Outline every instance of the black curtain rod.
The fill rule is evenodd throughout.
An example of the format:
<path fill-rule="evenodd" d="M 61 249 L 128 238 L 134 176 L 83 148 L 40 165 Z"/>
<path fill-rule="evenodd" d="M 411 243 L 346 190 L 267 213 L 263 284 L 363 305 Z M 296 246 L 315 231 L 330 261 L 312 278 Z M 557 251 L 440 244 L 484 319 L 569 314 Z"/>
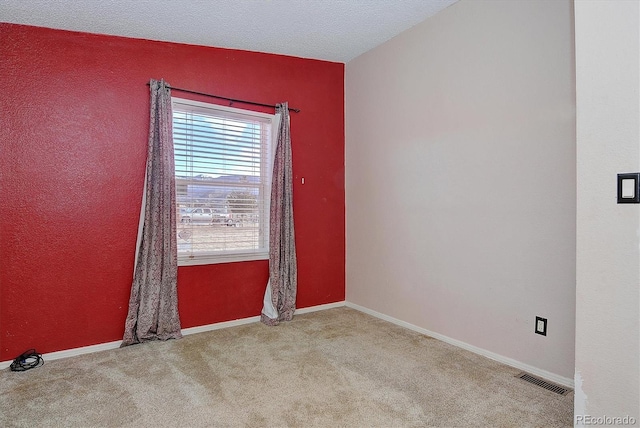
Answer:
<path fill-rule="evenodd" d="M 168 85 L 165 86 L 171 90 L 178 91 L 198 95 L 221 99 L 228 101 L 231 103 L 239 103 L 260 106 L 265 107 L 276 108 L 276 105 L 273 105 L 243 100 L 225 97 L 186 89 L 179 88 Z M 300 113 L 300 109 L 289 107 L 288 110 L 296 113 Z M 150 86 L 150 83 L 147 83 L 147 86 Z"/>

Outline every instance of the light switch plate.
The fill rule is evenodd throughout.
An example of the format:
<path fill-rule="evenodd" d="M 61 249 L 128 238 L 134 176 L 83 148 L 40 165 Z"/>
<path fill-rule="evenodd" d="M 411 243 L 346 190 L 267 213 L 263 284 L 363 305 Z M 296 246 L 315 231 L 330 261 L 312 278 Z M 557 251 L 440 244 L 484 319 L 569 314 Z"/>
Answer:
<path fill-rule="evenodd" d="M 617 203 L 640 203 L 640 173 L 624 173 L 617 175 Z"/>
<path fill-rule="evenodd" d="M 541 335 L 546 336 L 547 332 L 547 319 L 545 318 L 540 317 L 536 316 L 535 327 L 535 333 Z"/>

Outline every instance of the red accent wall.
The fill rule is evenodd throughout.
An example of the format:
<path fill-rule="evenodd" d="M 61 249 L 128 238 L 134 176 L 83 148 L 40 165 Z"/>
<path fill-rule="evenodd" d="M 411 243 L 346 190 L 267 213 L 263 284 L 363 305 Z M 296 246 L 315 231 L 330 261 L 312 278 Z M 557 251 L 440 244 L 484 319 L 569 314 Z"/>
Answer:
<path fill-rule="evenodd" d="M 149 119 L 149 78 L 163 79 L 177 87 L 266 103 L 285 101 L 303 111 L 292 115 L 291 133 L 294 164 L 294 203 L 299 271 L 298 308 L 345 300 L 344 64 L 267 54 L 55 30 L 0 23 L 0 361 L 10 360 L 28 348 L 50 352 L 122 339 L 133 271 L 134 253 L 143 184 Z M 268 274 L 268 261 L 180 267 L 178 275 L 179 308 L 183 328 L 259 315 Z"/>

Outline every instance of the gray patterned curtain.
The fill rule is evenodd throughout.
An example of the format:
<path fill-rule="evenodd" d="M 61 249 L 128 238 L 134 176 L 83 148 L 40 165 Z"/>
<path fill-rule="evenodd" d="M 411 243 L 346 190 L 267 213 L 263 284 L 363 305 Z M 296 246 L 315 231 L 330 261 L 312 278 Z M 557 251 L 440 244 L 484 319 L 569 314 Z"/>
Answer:
<path fill-rule="evenodd" d="M 276 325 L 281 321 L 288 321 L 292 319 L 295 309 L 297 288 L 297 267 L 293 212 L 293 198 L 292 159 L 288 103 L 282 103 L 277 106 L 276 112 L 281 115 L 276 144 L 272 183 L 270 209 L 269 272 L 269 280 L 265 294 L 261 321 L 268 325 Z"/>
<path fill-rule="evenodd" d="M 149 136 L 145 180 L 135 261 L 135 268 L 122 346 L 153 340 L 164 340 L 182 337 L 178 311 L 177 296 L 177 261 L 174 157 L 172 133 L 172 114 L 170 88 L 164 81 L 150 80 L 151 99 Z"/>

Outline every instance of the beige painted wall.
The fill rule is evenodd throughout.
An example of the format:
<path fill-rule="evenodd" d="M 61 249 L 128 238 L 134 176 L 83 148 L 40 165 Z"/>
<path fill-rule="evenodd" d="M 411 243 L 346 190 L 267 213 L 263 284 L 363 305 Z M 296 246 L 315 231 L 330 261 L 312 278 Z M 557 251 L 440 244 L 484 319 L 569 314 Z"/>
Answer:
<path fill-rule="evenodd" d="M 574 372 L 576 160 L 575 147 L 575 97 L 572 2 L 568 1 L 463 1 L 346 64 L 347 301 L 462 342 L 572 380 Z M 548 318 L 548 336 L 534 335 L 535 315 Z"/>
<path fill-rule="evenodd" d="M 575 374 L 576 378 L 575 413 L 578 425 L 581 415 L 617 417 L 632 416 L 640 426 L 640 345 L 640 238 L 640 205 L 622 205 L 616 203 L 616 175 L 620 173 L 640 171 L 640 3 L 636 1 L 607 1 L 575 1 L 575 18 L 577 109 L 577 253 L 576 350 Z"/>

